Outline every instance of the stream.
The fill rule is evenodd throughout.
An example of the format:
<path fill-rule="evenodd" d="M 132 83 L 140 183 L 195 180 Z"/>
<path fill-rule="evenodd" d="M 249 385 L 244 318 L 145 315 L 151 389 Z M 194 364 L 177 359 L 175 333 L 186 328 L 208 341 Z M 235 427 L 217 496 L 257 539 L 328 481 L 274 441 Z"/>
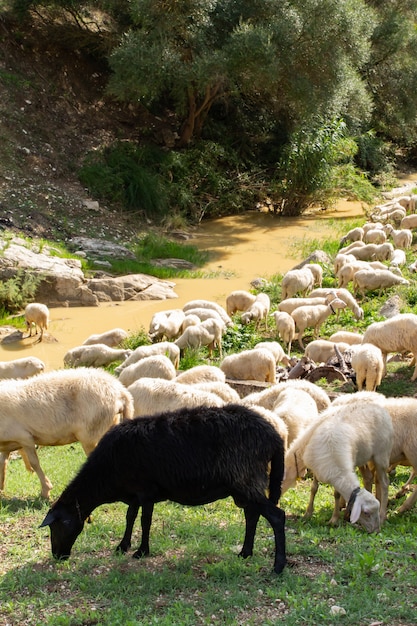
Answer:
<path fill-rule="evenodd" d="M 258 277 L 267 278 L 277 273 L 284 273 L 302 260 L 302 241 L 314 239 L 319 243 L 334 235 L 334 220 L 348 220 L 363 216 L 361 203 L 341 201 L 333 211 L 294 218 L 281 218 L 268 213 L 251 212 L 204 222 L 197 229 L 190 243 L 210 252 L 210 261 L 201 269 L 215 277 L 200 279 L 176 279 L 175 293 L 179 296 L 175 299 L 111 303 L 104 303 L 97 307 L 50 308 L 50 329 L 41 344 L 36 337 L 26 337 L 18 341 L 0 344 L 0 361 L 7 361 L 26 356 L 36 356 L 44 362 L 47 371 L 63 368 L 63 356 L 69 349 L 79 345 L 91 334 L 100 333 L 119 326 L 131 333 L 143 327 L 147 330 L 152 316 L 155 312 L 175 308 L 181 308 L 188 301 L 194 299 L 210 299 L 224 306 L 226 297 L 232 291 L 238 289 L 250 290 L 250 281 Z"/>

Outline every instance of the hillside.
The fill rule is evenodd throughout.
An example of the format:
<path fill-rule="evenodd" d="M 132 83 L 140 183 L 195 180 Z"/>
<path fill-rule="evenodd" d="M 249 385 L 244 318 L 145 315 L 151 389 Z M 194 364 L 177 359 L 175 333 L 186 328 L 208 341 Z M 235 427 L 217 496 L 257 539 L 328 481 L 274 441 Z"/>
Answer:
<path fill-rule="evenodd" d="M 0 228 L 11 228 L 31 236 L 64 241 L 74 235 L 100 236 L 117 241 L 128 241 L 141 227 L 141 217 L 137 215 L 126 217 L 115 207 L 100 205 L 99 211 L 88 209 L 83 203 L 89 196 L 77 179 L 77 169 L 87 153 L 116 139 L 123 140 L 139 135 L 142 124 L 153 128 L 157 139 L 159 121 L 122 106 L 105 97 L 104 90 L 107 73 L 106 61 L 98 53 L 96 59 L 82 53 L 84 35 L 78 35 L 80 47 L 74 51 L 74 33 L 62 26 L 51 27 L 41 23 L 24 26 L 2 16 L 0 24 Z"/>

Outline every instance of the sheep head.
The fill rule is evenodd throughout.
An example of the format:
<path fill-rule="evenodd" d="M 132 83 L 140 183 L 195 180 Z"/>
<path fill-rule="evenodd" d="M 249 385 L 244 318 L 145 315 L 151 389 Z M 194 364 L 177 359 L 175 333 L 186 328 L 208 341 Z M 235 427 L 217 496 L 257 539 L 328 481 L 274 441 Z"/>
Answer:
<path fill-rule="evenodd" d="M 345 517 L 350 517 L 350 521 L 352 524 L 359 523 L 368 533 L 379 532 L 380 528 L 380 503 L 371 493 L 364 489 L 356 488 L 352 492 L 347 505 Z"/>

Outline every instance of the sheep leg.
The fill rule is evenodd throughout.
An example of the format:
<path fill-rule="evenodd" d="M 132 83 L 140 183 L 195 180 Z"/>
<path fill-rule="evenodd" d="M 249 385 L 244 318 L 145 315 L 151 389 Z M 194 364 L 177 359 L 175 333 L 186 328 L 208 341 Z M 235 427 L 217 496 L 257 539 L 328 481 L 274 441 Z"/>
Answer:
<path fill-rule="evenodd" d="M 253 554 L 253 547 L 257 524 L 260 516 L 261 515 L 269 522 L 274 532 L 275 544 L 275 549 L 274 570 L 277 574 L 281 573 L 284 568 L 286 563 L 285 540 L 285 514 L 283 510 L 277 507 L 266 498 L 261 503 L 253 502 L 244 507 L 244 511 L 246 524 L 245 536 L 243 546 L 239 556 L 246 558 Z"/>
<path fill-rule="evenodd" d="M 335 489 L 334 492 L 334 506 L 333 513 L 329 521 L 329 525 L 333 526 L 337 526 L 339 522 L 340 518 L 341 500 L 341 496 L 339 492 Z"/>
<path fill-rule="evenodd" d="M 19 449 L 18 453 L 19 452 L 24 462 L 26 468 L 28 472 L 33 472 L 33 469 L 24 450 L 23 449 Z"/>
<path fill-rule="evenodd" d="M 122 539 L 120 543 L 116 548 L 116 552 L 126 553 L 131 546 L 131 540 L 134 524 L 136 520 L 140 506 L 138 502 L 129 505 L 127 510 L 126 517 L 126 525 L 124 534 Z"/>
<path fill-rule="evenodd" d="M 387 508 L 388 500 L 388 491 L 389 481 L 387 471 L 379 467 L 375 468 L 375 479 L 376 497 L 380 503 L 380 518 L 381 522 L 385 521 Z"/>
<path fill-rule="evenodd" d="M 286 562 L 285 528 L 285 512 L 266 498 L 265 501 L 260 504 L 261 514 L 270 524 L 274 532 L 275 546 L 274 570 L 278 575 L 282 572 L 285 566 Z"/>
<path fill-rule="evenodd" d="M 240 557 L 245 558 L 253 555 L 253 549 L 254 541 L 256 530 L 260 515 L 259 506 L 252 504 L 248 505 L 243 508 L 244 512 L 245 520 L 245 533 L 243 545 L 241 550 L 239 554 Z"/>
<path fill-rule="evenodd" d="M 40 481 L 41 485 L 41 496 L 46 499 L 48 499 L 53 485 L 49 479 L 45 474 L 42 469 L 39 462 L 35 447 L 31 448 L 25 445 L 22 449 L 26 455 L 29 462 L 31 466 L 36 473 Z"/>
<path fill-rule="evenodd" d="M 366 465 L 358 467 L 361 474 L 363 481 L 363 485 L 366 490 L 370 492 L 372 492 L 373 479 L 373 472 L 371 468 L 367 465 Z"/>
<path fill-rule="evenodd" d="M 417 499 L 417 488 L 415 488 L 398 510 L 399 515 L 400 514 L 410 510 L 411 508 L 414 504 Z"/>
<path fill-rule="evenodd" d="M 412 482 L 417 474 L 417 473 L 413 468 L 408 479 L 406 482 L 396 494 L 395 497 L 397 499 L 403 497 L 409 490 L 410 492 L 410 486 Z"/>
<path fill-rule="evenodd" d="M 313 479 L 310 490 L 310 497 L 308 505 L 306 511 L 303 518 L 307 519 L 311 518 L 312 515 L 314 510 L 314 501 L 319 487 L 319 483 L 316 477 L 316 476 L 313 475 Z"/>
<path fill-rule="evenodd" d="M 414 381 L 417 377 L 417 364 L 416 357 L 417 356 L 413 355 L 413 360 L 416 362 L 415 367 L 413 374 L 411 378 L 411 381 Z"/>
<path fill-rule="evenodd" d="M 139 558 L 148 555 L 150 551 L 149 548 L 149 538 L 154 506 L 154 502 L 142 504 L 141 526 L 142 532 L 142 536 L 141 543 L 137 551 L 133 554 L 133 558 Z"/>
<path fill-rule="evenodd" d="M 2 452 L 0 454 L 0 491 L 4 491 L 5 479 L 7 465 L 9 458 L 10 453 Z"/>

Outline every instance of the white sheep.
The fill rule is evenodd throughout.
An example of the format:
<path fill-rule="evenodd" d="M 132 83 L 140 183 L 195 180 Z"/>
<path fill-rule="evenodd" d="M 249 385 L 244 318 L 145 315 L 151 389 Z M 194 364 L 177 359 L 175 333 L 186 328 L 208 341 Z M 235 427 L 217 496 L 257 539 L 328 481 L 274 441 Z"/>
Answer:
<path fill-rule="evenodd" d="M 351 263 L 347 263 L 337 272 L 336 277 L 338 280 L 338 288 L 346 288 L 350 281 L 352 283 L 355 273 L 363 269 L 386 269 L 386 265 L 378 261 L 370 261 L 372 262 L 364 261 L 357 260 Z"/>
<path fill-rule="evenodd" d="M 256 344 L 253 348 L 256 349 L 266 349 L 271 351 L 275 358 L 277 364 L 282 363 L 286 366 L 290 365 L 289 359 L 286 355 L 282 346 L 276 341 L 263 341 Z"/>
<path fill-rule="evenodd" d="M 353 287 L 356 293 L 358 292 L 363 296 L 365 296 L 366 291 L 370 291 L 379 290 L 380 294 L 383 289 L 402 284 L 409 284 L 409 281 L 387 269 L 381 270 L 375 269 L 365 270 L 361 270 L 355 273 L 353 280 Z"/>
<path fill-rule="evenodd" d="M 291 315 L 285 312 L 275 311 L 273 314 L 277 331 L 280 338 L 284 343 L 287 347 L 287 356 L 291 356 L 290 355 L 292 343 L 295 337 L 295 323 Z"/>
<path fill-rule="evenodd" d="M 226 378 L 224 372 L 218 366 L 212 365 L 198 365 L 177 373 L 176 381 L 185 384 L 192 384 L 208 382 L 225 382 Z"/>
<path fill-rule="evenodd" d="M 128 333 L 124 329 L 120 328 L 115 328 L 108 331 L 104 332 L 100 334 L 94 334 L 89 336 L 81 345 L 90 345 L 99 343 L 104 344 L 112 348 L 119 346 L 121 342 L 128 338 Z"/>
<path fill-rule="evenodd" d="M 400 267 L 405 265 L 407 261 L 405 250 L 400 248 L 396 248 L 393 253 L 392 257 L 391 257 L 389 269 L 391 269 L 391 271 L 394 271 L 394 267 L 396 272 L 398 272 Z"/>
<path fill-rule="evenodd" d="M 314 286 L 322 287 L 323 274 L 323 270 L 322 266 L 317 263 L 308 263 L 306 266 L 312 273 L 314 277 Z"/>
<path fill-rule="evenodd" d="M 412 473 L 406 484 L 401 491 L 399 495 L 404 494 L 406 485 L 410 483 L 417 469 L 417 431 L 416 426 L 417 404 L 417 399 L 409 397 L 387 398 L 382 396 L 384 406 L 391 415 L 393 426 L 393 440 L 390 458 L 390 465 L 411 465 L 413 469 Z M 409 511 L 417 499 L 417 489 L 414 489 L 405 501 L 399 508 L 397 512 L 402 513 Z"/>
<path fill-rule="evenodd" d="M 191 316 L 194 318 L 198 316 L 199 322 L 205 321 L 210 319 L 214 319 L 223 324 L 225 330 L 226 325 L 222 317 L 215 309 L 207 307 L 202 307 L 198 308 L 189 309 L 184 312 L 185 317 L 184 320 L 185 322 L 187 317 Z M 195 324 L 186 324 L 186 327 L 191 325 Z"/>
<path fill-rule="evenodd" d="M 154 314 L 151 320 L 148 333 L 151 341 L 159 341 L 163 339 L 170 340 L 177 338 L 181 334 L 183 323 L 185 319 L 185 312 L 181 309 L 175 309 L 159 312 Z"/>
<path fill-rule="evenodd" d="M 314 290 L 310 295 L 312 297 L 325 297 L 331 294 L 339 299 L 344 301 L 349 309 L 352 311 L 356 319 L 360 320 L 364 318 L 364 312 L 352 294 L 345 288 L 323 288 Z M 339 317 L 339 310 L 336 311 L 336 319 L 340 318 Z"/>
<path fill-rule="evenodd" d="M 180 350 L 173 342 L 163 341 L 155 344 L 138 346 L 115 370 L 115 374 L 119 374 L 126 367 L 146 357 L 157 354 L 162 354 L 167 356 L 173 363 L 175 368 L 179 369 L 180 354 Z"/>
<path fill-rule="evenodd" d="M 258 293 L 256 298 L 252 305 L 242 314 L 241 318 L 241 322 L 245 324 L 255 321 L 255 329 L 257 329 L 261 321 L 264 320 L 266 330 L 268 326 L 268 319 L 270 308 L 270 299 L 268 295 L 264 293 Z"/>
<path fill-rule="evenodd" d="M 392 259 L 394 252 L 394 246 L 390 242 L 386 242 L 378 245 L 377 246 L 375 254 L 375 259 L 379 261 L 389 261 Z"/>
<path fill-rule="evenodd" d="M 417 214 L 411 214 L 403 217 L 400 223 L 400 229 L 413 229 L 417 227 Z"/>
<path fill-rule="evenodd" d="M 368 391 L 376 391 L 376 389 L 381 383 L 384 371 L 384 362 L 381 350 L 376 346 L 370 343 L 363 343 L 355 346 L 352 354 L 351 365 L 356 375 L 356 383 L 359 391 L 365 390 Z"/>
<path fill-rule="evenodd" d="M 399 314 L 381 322 L 375 322 L 369 325 L 364 333 L 363 339 L 363 343 L 372 343 L 381 349 L 384 361 L 384 376 L 386 372 L 386 362 L 388 353 L 395 352 L 411 352 L 413 355 L 413 363 L 415 363 L 415 368 L 411 380 L 414 381 L 417 377 L 417 315 L 411 313 Z"/>
<path fill-rule="evenodd" d="M 335 399 L 333 405 L 348 405 L 359 402 L 364 406 L 368 403 L 377 403 L 387 410 L 391 417 L 393 429 L 393 433 L 390 457 L 390 468 L 399 465 L 411 465 L 413 470 L 409 478 L 396 495 L 396 497 L 404 496 L 408 486 L 415 475 L 417 467 L 417 431 L 416 426 L 417 400 L 412 397 L 386 397 L 379 393 L 362 391 L 354 394 L 345 394 Z M 417 498 L 417 490 L 413 491 L 397 512 L 402 513 L 411 509 Z"/>
<path fill-rule="evenodd" d="M 404 208 L 399 208 L 394 207 L 392 211 L 384 217 L 385 221 L 389 220 L 391 222 L 397 225 L 400 225 L 402 220 L 406 216 L 406 212 Z"/>
<path fill-rule="evenodd" d="M 244 380 L 258 380 L 256 381 L 276 383 L 276 365 L 275 358 L 271 351 L 266 349 L 251 350 L 245 350 L 238 353 L 226 356 L 221 363 L 220 367 L 225 374 L 227 379 Z"/>
<path fill-rule="evenodd" d="M 128 349 L 122 349 L 112 348 L 104 344 L 92 344 L 90 345 L 84 345 L 75 347 L 67 351 L 64 356 L 63 360 L 66 367 L 78 367 L 82 366 L 89 367 L 104 367 L 116 361 L 124 361 L 132 354 L 132 350 Z"/>
<path fill-rule="evenodd" d="M 172 380 L 176 378 L 176 370 L 171 360 L 165 355 L 159 354 L 146 357 L 126 367 L 120 372 L 119 379 L 122 384 L 126 387 L 128 387 L 136 380 L 142 377 L 155 378 L 161 378 L 167 380 Z"/>
<path fill-rule="evenodd" d="M 283 312 L 290 314 L 297 308 L 301 306 L 314 305 L 319 305 L 328 304 L 329 300 L 324 297 L 317 297 L 313 298 L 309 297 L 305 297 L 301 298 L 293 297 L 281 301 L 278 305 L 278 311 Z"/>
<path fill-rule="evenodd" d="M 144 377 L 137 380 L 129 386 L 127 390 L 133 398 L 135 416 L 153 415 L 167 411 L 173 411 L 184 407 L 189 408 L 201 405 L 219 407 L 226 403 L 216 394 L 200 390 L 193 385 L 183 384 L 173 380 L 165 380 L 154 378 L 148 378 Z"/>
<path fill-rule="evenodd" d="M 313 337 L 318 339 L 318 334 L 321 327 L 329 316 L 336 313 L 336 310 L 343 309 L 347 306 L 345 302 L 336 297 L 328 304 L 322 305 L 302 306 L 294 310 L 292 314 L 298 333 L 298 342 L 302 350 L 304 350 L 303 337 L 304 331 L 308 328 L 313 327 Z"/>
<path fill-rule="evenodd" d="M 49 323 L 49 311 L 48 307 L 44 304 L 38 303 L 31 303 L 26 306 L 25 311 L 25 321 L 27 329 L 29 332 L 29 337 L 33 336 L 32 335 L 32 329 L 34 325 L 35 331 L 35 335 L 39 334 L 38 333 L 38 327 L 40 332 L 40 336 L 39 341 L 42 341 L 44 331 L 48 329 Z"/>
<path fill-rule="evenodd" d="M 381 222 L 376 221 L 378 222 L 369 222 L 365 223 L 362 227 L 364 232 L 365 233 L 376 228 L 381 229 L 385 228 L 384 227 L 384 224 Z"/>
<path fill-rule="evenodd" d="M 343 267 L 348 263 L 352 263 L 358 260 L 356 258 L 354 255 L 348 254 L 342 254 L 340 253 L 335 256 L 333 263 L 334 273 L 336 276 L 341 269 Z"/>
<path fill-rule="evenodd" d="M 355 332 L 341 330 L 334 333 L 329 337 L 329 341 L 335 342 L 336 343 L 341 342 L 346 343 L 350 345 L 354 345 L 362 343 L 363 334 Z"/>
<path fill-rule="evenodd" d="M 393 243 L 396 248 L 406 249 L 411 247 L 413 238 L 413 232 L 409 229 L 394 229 L 391 224 L 387 224 L 384 228 L 387 236 L 391 237 Z"/>
<path fill-rule="evenodd" d="M 193 387 L 198 390 L 211 393 L 216 395 L 225 403 L 240 403 L 240 397 L 237 391 L 230 386 L 227 382 L 223 381 L 208 381 L 204 382 L 199 382 L 193 383 Z"/>
<path fill-rule="evenodd" d="M 242 399 L 242 403 L 249 406 L 254 405 L 263 407 L 269 410 L 273 409 L 281 393 L 289 389 L 296 390 L 300 389 L 306 392 L 312 397 L 316 404 L 317 410 L 320 412 L 328 408 L 331 403 L 328 395 L 324 389 L 313 383 L 304 379 L 289 379 L 284 382 L 277 383 L 260 391 L 249 394 Z"/>
<path fill-rule="evenodd" d="M 362 240 L 358 240 L 353 242 L 347 246 L 344 247 L 339 249 L 339 254 L 350 254 L 353 249 L 355 249 L 363 247 L 366 245 Z"/>
<path fill-rule="evenodd" d="M 208 318 L 197 325 L 193 325 L 186 328 L 184 332 L 180 336 L 174 343 L 181 351 L 190 348 L 199 348 L 203 346 L 207 346 L 210 358 L 215 347 L 218 348 L 220 358 L 222 358 L 222 336 L 225 329 L 224 322 L 221 320 L 213 318 Z"/>
<path fill-rule="evenodd" d="M 197 300 L 188 301 L 183 307 L 183 311 L 186 313 L 192 309 L 201 308 L 206 308 L 213 309 L 219 314 L 226 326 L 230 326 L 232 324 L 232 320 L 223 307 L 219 304 L 209 300 L 199 299 Z"/>
<path fill-rule="evenodd" d="M 308 265 L 301 267 L 303 268 L 290 270 L 283 276 L 281 283 L 281 299 L 283 300 L 294 296 L 299 293 L 304 296 L 313 289 L 315 278 Z"/>
<path fill-rule="evenodd" d="M 369 230 L 364 234 L 363 241 L 367 244 L 371 243 L 380 244 L 385 242 L 387 238 L 387 236 L 383 229 L 374 228 Z"/>
<path fill-rule="evenodd" d="M 350 250 L 349 254 L 353 255 L 356 259 L 366 261 L 370 261 L 376 258 L 377 244 L 369 243 L 371 244 L 366 244 L 360 247 L 355 247 Z"/>
<path fill-rule="evenodd" d="M 52 484 L 41 468 L 35 446 L 51 446 L 68 444 L 79 441 L 87 455 L 94 449 L 100 439 L 109 428 L 123 419 L 133 418 L 133 403 L 131 395 L 115 377 L 101 369 L 80 368 L 76 370 L 70 369 L 44 373 L 27 380 L 16 380 L 4 381 L 0 385 L 0 490 L 4 489 L 6 465 L 11 451 L 22 449 L 28 465 L 37 473 L 42 487 L 41 496 L 48 499 Z"/>
<path fill-rule="evenodd" d="M 20 378 L 25 379 L 34 376 L 43 372 L 45 368 L 45 363 L 36 357 L 21 357 L 23 358 L 15 359 L 10 361 L 0 362 L 0 379 Z"/>
<path fill-rule="evenodd" d="M 235 290 L 230 293 L 226 298 L 226 310 L 228 315 L 231 316 L 238 311 L 246 311 L 254 302 L 257 297 L 253 294 L 245 290 Z"/>
<path fill-rule="evenodd" d="M 331 358 L 336 356 L 335 345 L 336 344 L 338 350 L 342 353 L 351 346 L 347 343 L 341 342 L 335 342 L 323 339 L 318 339 L 310 342 L 305 348 L 304 355 L 308 358 L 317 363 L 326 363 Z"/>
<path fill-rule="evenodd" d="M 273 412 L 280 417 L 287 427 L 288 434 L 287 439 L 289 445 L 314 421 L 318 418 L 319 413 L 315 402 L 312 396 L 307 392 L 300 388 L 295 388 L 288 385 L 279 395 L 273 407 Z"/>
<path fill-rule="evenodd" d="M 392 420 L 388 411 L 378 404 L 369 402 L 364 408 L 359 401 L 353 405 L 331 406 L 309 427 L 295 440 L 286 453 L 285 462 L 286 471 L 282 486 L 282 494 L 294 486 L 298 477 L 304 477 L 308 467 L 319 482 L 333 485 L 335 489 L 335 510 L 329 523 L 337 523 L 341 495 L 347 503 L 347 510 L 352 524 L 358 522 L 369 532 L 379 531 L 381 523 L 385 519 L 388 497 L 388 471 L 393 432 Z M 377 479 L 377 499 L 368 491 L 360 487 L 356 467 L 365 466 L 369 461 L 373 462 Z"/>
<path fill-rule="evenodd" d="M 181 334 L 184 332 L 187 327 L 197 325 L 202 321 L 198 316 L 192 313 L 190 314 L 186 311 L 184 320 L 181 329 Z"/>
<path fill-rule="evenodd" d="M 342 246 L 348 242 L 354 242 L 359 240 L 363 240 L 364 235 L 364 231 L 362 227 L 357 227 L 348 231 L 340 240 L 340 246 Z"/>

